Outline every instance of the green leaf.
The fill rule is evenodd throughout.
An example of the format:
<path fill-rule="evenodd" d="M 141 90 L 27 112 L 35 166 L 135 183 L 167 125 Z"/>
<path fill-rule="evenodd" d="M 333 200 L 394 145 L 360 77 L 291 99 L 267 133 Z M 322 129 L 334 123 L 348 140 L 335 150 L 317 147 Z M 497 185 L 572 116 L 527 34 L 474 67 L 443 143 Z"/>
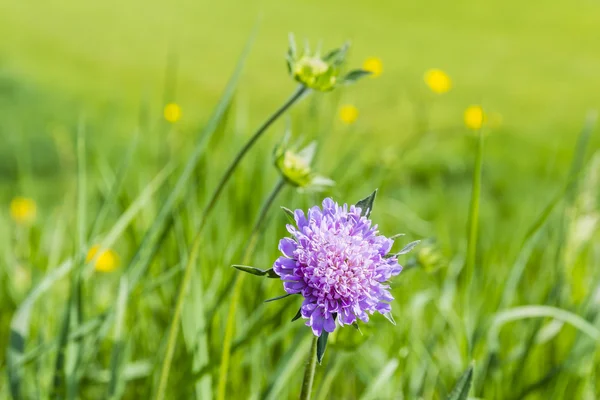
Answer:
<path fill-rule="evenodd" d="M 292 322 L 296 321 L 297 320 L 301 317 L 301 309 L 302 311 L 301 307 L 297 312 L 296 314 L 291 321 Z"/>
<path fill-rule="evenodd" d="M 344 62 L 348 51 L 350 46 L 350 42 L 346 42 L 339 48 L 335 49 L 331 51 L 323 57 L 323 60 L 329 63 L 335 67 L 341 66 Z"/>
<path fill-rule="evenodd" d="M 361 200 L 356 203 L 356 207 L 361 208 L 361 215 L 367 217 L 367 219 L 370 215 L 372 211 L 374 202 L 377 194 L 377 189 L 367 197 Z"/>
<path fill-rule="evenodd" d="M 295 58 L 297 54 L 297 50 L 295 37 L 293 33 L 291 31 L 288 35 L 289 49 L 288 51 L 290 56 L 291 56 L 294 58 Z"/>
<path fill-rule="evenodd" d="M 278 296 L 274 298 L 268 299 L 264 301 L 265 303 L 274 301 L 278 300 L 291 296 L 292 294 L 287 293 L 284 295 Z"/>
<path fill-rule="evenodd" d="M 473 364 L 472 362 L 468 369 L 464 372 L 447 398 L 447 400 L 465 400 L 468 398 L 468 394 L 470 390 L 471 385 L 473 376 Z"/>
<path fill-rule="evenodd" d="M 398 233 L 400 234 L 396 234 L 390 237 L 391 240 L 394 240 L 400 237 L 405 236 L 405 234 L 403 233 Z"/>
<path fill-rule="evenodd" d="M 371 71 L 362 70 L 358 69 L 360 70 L 354 70 L 345 75 L 342 81 L 345 84 L 352 84 L 356 82 L 360 79 L 369 75 L 371 75 Z"/>
<path fill-rule="evenodd" d="M 261 276 L 265 276 L 269 278 L 279 278 L 279 276 L 274 272 L 273 268 L 272 268 L 265 270 L 249 266 L 241 265 L 233 265 L 233 267 L 241 271 L 252 274 L 252 275 Z"/>
<path fill-rule="evenodd" d="M 327 342 L 329 334 L 327 331 L 323 330 L 317 341 L 317 360 L 319 364 L 321 364 L 322 360 L 324 356 L 327 344 Z M 334 321 L 334 323 L 337 317 L 337 313 L 333 313 L 332 316 Z"/>
<path fill-rule="evenodd" d="M 391 323 L 394 325 L 396 325 L 396 323 L 391 312 L 388 312 L 383 314 L 386 319 Z"/>
<path fill-rule="evenodd" d="M 322 331 L 322 333 L 317 342 L 317 360 L 320 365 L 324 356 L 327 344 L 327 342 L 329 334 L 327 331 Z"/>
<path fill-rule="evenodd" d="M 284 212 L 289 221 L 294 224 L 296 223 L 294 213 L 293 211 L 287 208 L 282 206 L 281 208 Z"/>
<path fill-rule="evenodd" d="M 395 254 L 397 255 L 401 255 L 406 254 L 409 252 L 422 241 L 418 240 L 417 240 L 412 242 L 411 242 L 404 246 L 400 251 Z"/>

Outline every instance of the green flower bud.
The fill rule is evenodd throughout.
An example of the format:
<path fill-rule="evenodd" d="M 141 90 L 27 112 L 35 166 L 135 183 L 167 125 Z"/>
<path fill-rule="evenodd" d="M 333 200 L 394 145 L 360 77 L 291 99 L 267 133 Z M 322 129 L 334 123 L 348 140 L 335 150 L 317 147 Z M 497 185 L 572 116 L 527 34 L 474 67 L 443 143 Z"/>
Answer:
<path fill-rule="evenodd" d="M 446 267 L 448 263 L 438 246 L 432 241 L 426 241 L 420 248 L 416 255 L 416 262 L 426 271 L 430 273 L 434 272 L 439 269 Z"/>
<path fill-rule="evenodd" d="M 286 135 L 283 142 L 275 148 L 274 155 L 275 161 L 275 165 L 285 180 L 291 185 L 296 187 L 300 190 L 315 191 L 322 191 L 327 187 L 335 185 L 333 181 L 317 174 L 312 170 L 311 165 L 316 149 L 316 144 L 314 141 L 301 150 L 296 152 L 287 147 L 287 139 L 289 135 Z"/>
<path fill-rule="evenodd" d="M 363 70 L 355 70 L 350 72 L 344 76 L 341 76 L 342 68 L 345 63 L 349 44 L 347 43 L 341 47 L 330 52 L 321 58 L 320 52 L 311 53 L 307 45 L 302 54 L 298 54 L 294 37 L 290 33 L 290 45 L 287 57 L 288 70 L 294 79 L 303 85 L 311 89 L 324 92 L 333 90 L 339 83 L 352 83 L 364 76 L 371 73 Z"/>

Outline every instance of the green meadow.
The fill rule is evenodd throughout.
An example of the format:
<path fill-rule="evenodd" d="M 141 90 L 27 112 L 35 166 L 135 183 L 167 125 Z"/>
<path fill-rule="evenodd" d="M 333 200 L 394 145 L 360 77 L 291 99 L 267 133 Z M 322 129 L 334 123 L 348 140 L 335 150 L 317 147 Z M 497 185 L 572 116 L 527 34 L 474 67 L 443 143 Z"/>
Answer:
<path fill-rule="evenodd" d="M 308 399 L 595 399 L 600 397 L 600 239 L 600 145 L 597 115 L 600 105 L 600 1 L 407 1 L 212 2 L 159 1 L 49 2 L 0 1 L 0 399 Z M 357 330 L 348 325 L 331 332 L 321 365 L 317 364 L 310 398 L 302 391 L 313 335 L 302 319 L 290 323 L 300 306 L 299 295 L 264 303 L 285 293 L 280 280 L 249 275 L 231 267 L 242 263 L 265 271 L 273 266 L 288 220 L 282 207 L 307 210 L 329 196 L 341 204 L 354 204 L 378 189 L 371 218 L 384 236 L 405 235 L 395 239 L 395 253 L 414 240 L 422 242 L 397 260 L 406 268 L 391 281 L 393 324 L 377 313 Z M 303 49 L 305 41 L 326 51 L 351 41 L 345 71 L 361 68 L 368 58 L 380 60 L 383 72 L 325 92 L 308 91 L 262 132 L 260 128 L 298 88 L 285 66 L 290 31 Z M 311 171 L 336 182 L 322 191 L 302 190 L 283 178 L 274 156 L 287 133 L 292 152 L 313 141 L 317 144 Z M 423 77 L 430 69 L 441 69 L 452 81 L 449 91 L 435 94 Z M 486 113 L 480 130 L 465 125 L 464 112 L 472 105 Z M 474 365 L 469 394 L 451 392 L 469 365 Z M 260 137 L 232 170 L 232 161 L 258 129 Z M 356 120 L 343 121 L 339 111 L 350 104 L 359 112 Z"/>

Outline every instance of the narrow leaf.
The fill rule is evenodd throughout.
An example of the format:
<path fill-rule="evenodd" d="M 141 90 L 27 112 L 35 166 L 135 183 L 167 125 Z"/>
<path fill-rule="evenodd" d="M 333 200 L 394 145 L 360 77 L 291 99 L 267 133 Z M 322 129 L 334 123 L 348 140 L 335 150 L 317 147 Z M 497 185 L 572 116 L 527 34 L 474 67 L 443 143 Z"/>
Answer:
<path fill-rule="evenodd" d="M 241 271 L 252 274 L 252 275 L 261 276 L 265 276 L 269 278 L 279 278 L 279 276 L 274 272 L 273 268 L 272 268 L 265 270 L 249 266 L 241 265 L 233 265 L 233 267 Z"/>
<path fill-rule="evenodd" d="M 317 360 L 320 365 L 324 356 L 327 344 L 327 342 L 329 334 L 327 331 L 323 330 L 320 337 L 318 338 L 317 345 Z M 337 313 L 332 313 L 332 317 L 335 323 L 335 321 L 337 317 Z"/>
<path fill-rule="evenodd" d="M 296 223 L 295 220 L 294 212 L 291 210 L 287 208 L 282 206 L 281 208 L 284 212 L 291 223 L 295 224 Z"/>
<path fill-rule="evenodd" d="M 343 81 L 344 84 L 352 84 L 356 82 L 360 79 L 369 75 L 371 75 L 371 71 L 361 70 L 353 70 L 346 75 L 344 76 Z"/>
<path fill-rule="evenodd" d="M 320 365 L 321 363 L 325 353 L 329 333 L 327 331 L 323 331 L 317 342 L 317 360 Z"/>
<path fill-rule="evenodd" d="M 295 58 L 297 54 L 297 50 L 295 37 L 293 33 L 291 31 L 288 35 L 289 49 L 289 55 L 294 58 Z"/>
<path fill-rule="evenodd" d="M 388 313 L 383 314 L 386 319 L 391 323 L 394 325 L 396 325 L 396 323 L 391 312 L 386 312 Z"/>
<path fill-rule="evenodd" d="M 291 321 L 292 322 L 296 321 L 297 320 L 301 317 L 301 307 L 297 312 L 296 314 Z"/>
<path fill-rule="evenodd" d="M 468 398 L 468 394 L 470 390 L 471 385 L 473 376 L 473 364 L 471 364 L 468 369 L 464 372 L 447 398 L 447 400 L 465 400 Z"/>
<path fill-rule="evenodd" d="M 377 189 L 367 197 L 361 200 L 356 203 L 356 207 L 361 208 L 361 215 L 367 217 L 367 219 L 370 215 L 372 211 L 374 202 L 377 194 Z"/>
<path fill-rule="evenodd" d="M 401 255 L 406 254 L 409 252 L 416 246 L 420 243 L 420 240 L 416 240 L 404 246 L 396 255 Z"/>
<path fill-rule="evenodd" d="M 264 301 L 265 303 L 274 301 L 278 300 L 291 296 L 292 294 L 287 293 L 287 294 L 279 296 L 274 298 L 268 299 Z"/>

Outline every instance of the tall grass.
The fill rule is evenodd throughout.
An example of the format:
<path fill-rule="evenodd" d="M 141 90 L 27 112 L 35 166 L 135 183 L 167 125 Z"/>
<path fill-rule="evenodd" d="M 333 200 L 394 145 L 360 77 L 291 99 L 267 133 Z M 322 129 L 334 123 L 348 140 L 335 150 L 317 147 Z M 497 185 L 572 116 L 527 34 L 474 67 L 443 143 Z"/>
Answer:
<path fill-rule="evenodd" d="M 284 189 L 269 154 L 284 128 L 274 119 L 261 129 L 270 127 L 272 134 L 256 143 L 244 116 L 257 110 L 235 95 L 244 55 L 209 120 L 202 122 L 202 129 L 177 131 L 181 145 L 170 149 L 169 159 L 148 149 L 174 127 L 141 130 L 133 140 L 129 134 L 117 137 L 126 144 L 94 146 L 101 141 L 92 134 L 110 128 L 102 117 L 71 123 L 73 133 L 63 138 L 59 172 L 45 179 L 21 163 L 14 180 L 5 179 L 0 197 L 7 202 L 29 182 L 26 195 L 38 200 L 39 216 L 31 227 L 14 223 L 4 211 L 0 216 L 0 324 L 0 344 L 7 353 L 0 361 L 0 398 L 213 398 L 281 399 L 312 395 L 318 399 L 464 398 L 473 379 L 471 395 L 478 398 L 519 399 L 597 398 L 600 325 L 598 222 L 600 171 L 591 117 L 567 161 L 522 138 L 519 126 L 487 131 L 476 138 L 461 128 L 431 132 L 403 149 L 403 138 L 377 139 L 366 125 L 347 130 L 334 120 L 340 94 L 316 94 L 290 111 L 294 131 L 319 138 L 318 169 L 338 183 L 324 195 Z M 306 209 L 328 194 L 341 202 L 352 202 L 374 187 L 380 188 L 372 218 L 388 236 L 404 231 L 406 242 L 433 237 L 400 260 L 407 268 L 393 283 L 395 326 L 376 316 L 359 331 L 347 327 L 331 333 L 323 365 L 316 365 L 313 388 L 302 388 L 304 362 L 311 347 L 309 330 L 299 321 L 290 323 L 300 304 L 292 297 L 268 304 L 263 301 L 283 293 L 278 280 L 241 279 L 230 265 L 240 262 L 267 270 L 277 256 L 277 239 L 285 235 L 286 214 L 273 211 L 281 206 Z M 85 257 L 93 243 L 119 253 L 122 265 L 112 273 L 101 273 Z M 27 116 L 20 104 L 0 132 L 4 137 Z M 521 156 L 536 154 L 540 159 L 523 164 L 504 157 L 507 151 Z M 42 140 L 33 129 L 24 132 L 28 144 Z M 248 93 L 250 101 L 262 95 L 280 98 L 282 93 Z M 383 155 L 388 148 L 403 156 L 386 161 Z M 256 145 L 241 157 L 239 151 L 249 140 Z M 551 175 L 536 167 L 556 165 Z M 474 359 L 476 367 L 458 379 Z"/>

